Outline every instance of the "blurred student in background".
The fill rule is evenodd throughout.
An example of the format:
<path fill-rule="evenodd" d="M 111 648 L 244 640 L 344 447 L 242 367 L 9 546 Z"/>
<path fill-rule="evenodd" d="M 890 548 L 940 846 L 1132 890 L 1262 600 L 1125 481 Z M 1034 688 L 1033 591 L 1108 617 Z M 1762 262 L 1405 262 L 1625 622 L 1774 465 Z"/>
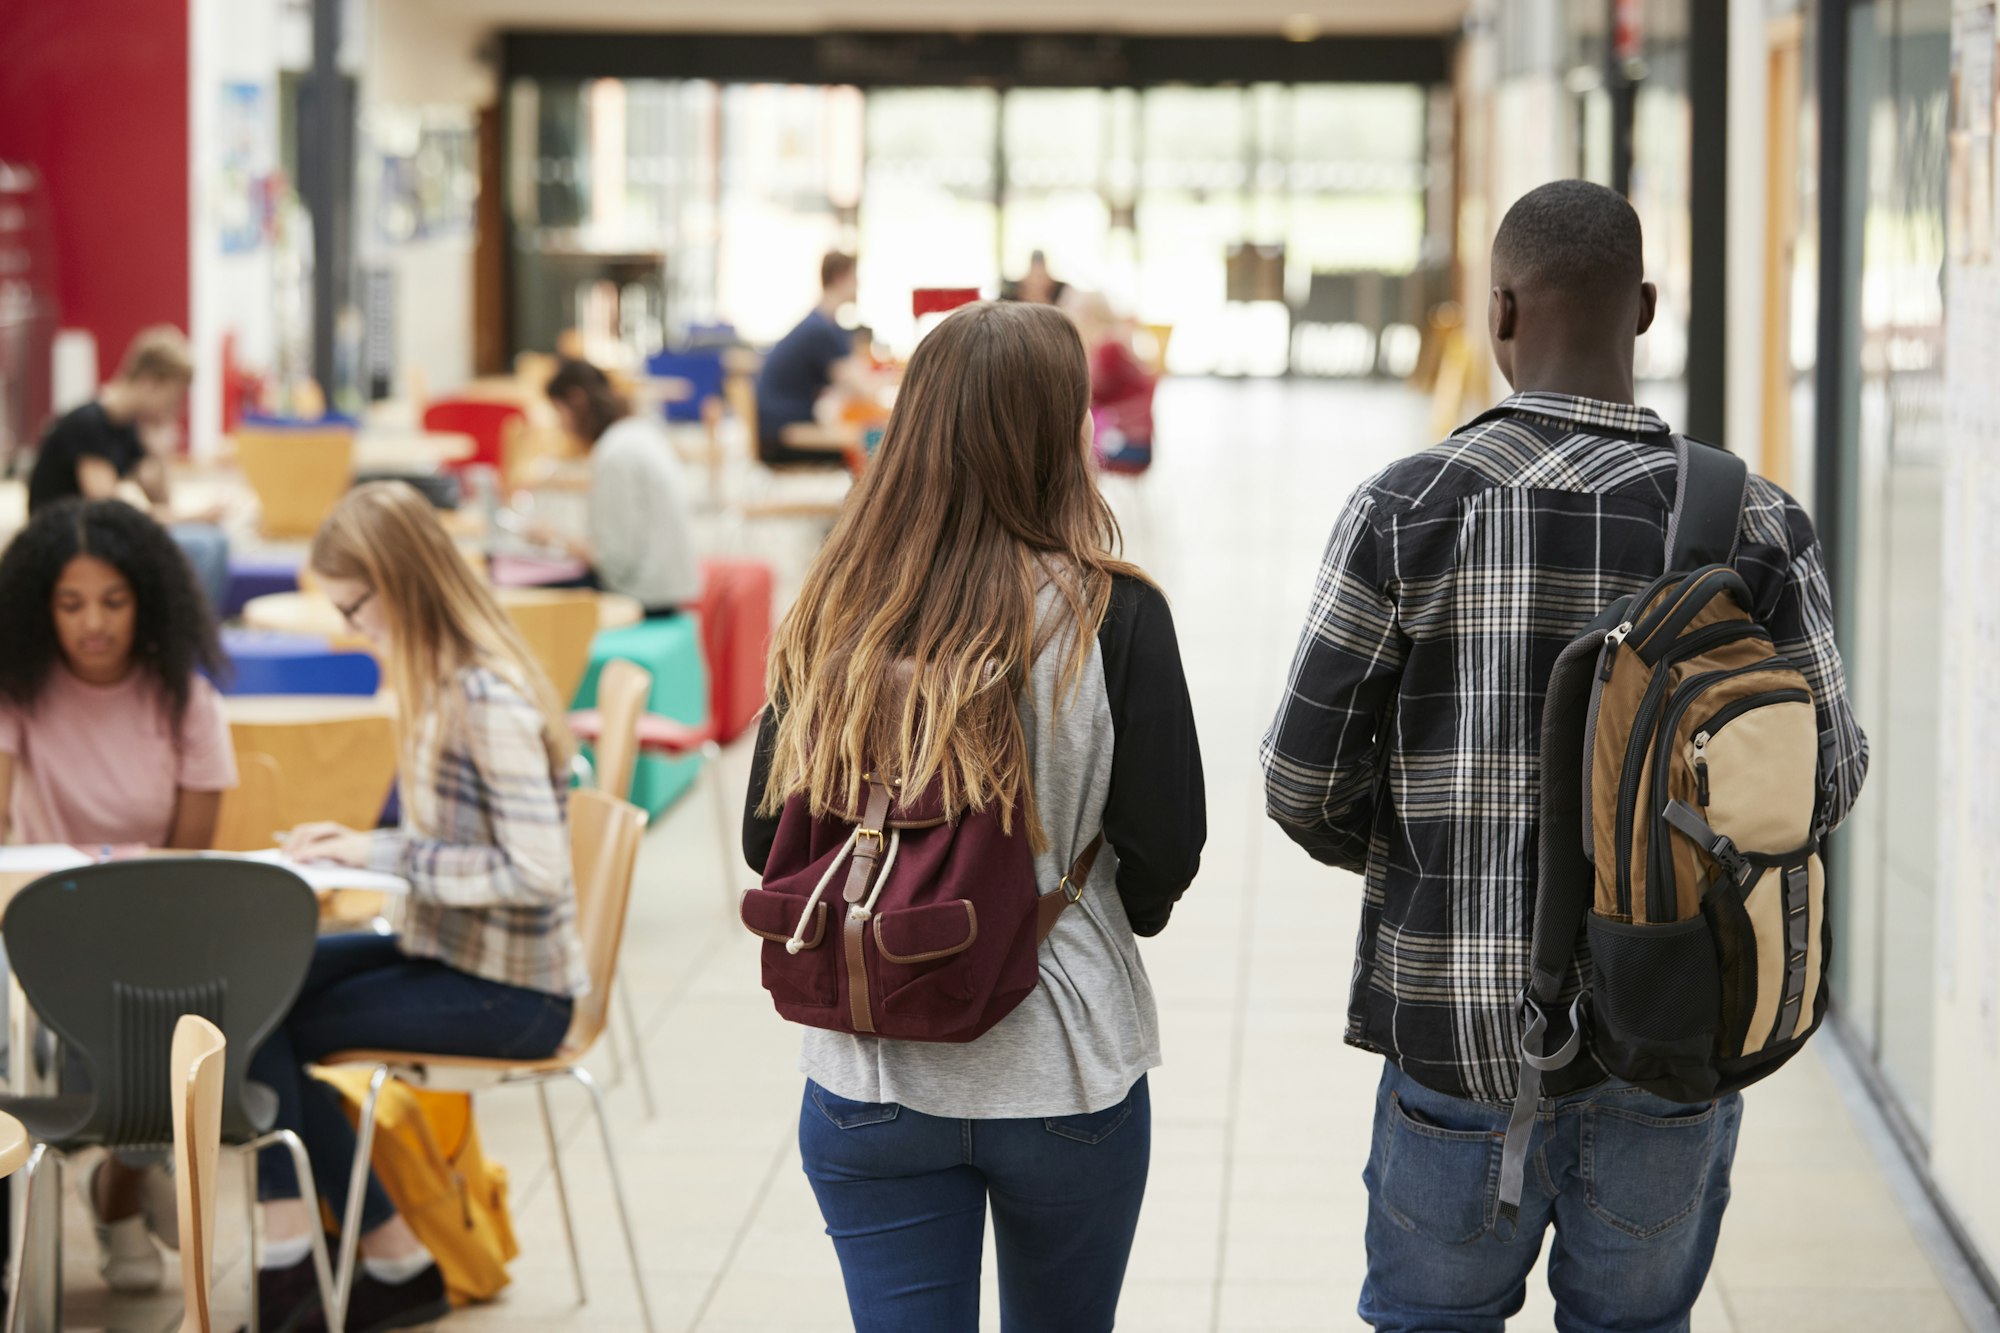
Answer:
<path fill-rule="evenodd" d="M 70 499 L 42 504 L 0 562 L 0 841 L 196 850 L 212 846 L 222 793 L 238 784 L 231 737 L 218 692 L 202 674 L 225 668 L 212 617 L 181 550 L 152 517 L 120 501 Z M 103 1276 L 114 1291 L 139 1294 L 160 1288 L 164 1268 L 148 1229 L 170 1246 L 178 1244 L 173 1185 L 144 1155 L 136 1165 L 108 1156 L 88 1178 Z M 65 1072 L 65 1091 L 76 1091 L 75 1076 Z"/>
<path fill-rule="evenodd" d="M 338 1216 L 344 1208 L 356 1136 L 331 1089 L 310 1077 L 306 1066 L 336 1051 L 362 1049 L 529 1059 L 553 1054 L 569 1028 L 573 998 L 590 985 L 576 930 L 566 806 L 570 751 L 564 708 L 489 588 L 464 561 L 427 500 L 402 482 L 383 482 L 348 491 L 314 540 L 308 562 L 328 598 L 382 656 L 397 702 L 403 827 L 358 832 L 325 822 L 295 828 L 285 841 L 287 855 L 396 873 L 411 884 L 399 935 L 361 933 L 323 937 L 294 1009 L 251 1060 L 250 1073 L 279 1095 L 278 1124 L 303 1138 L 323 1197 Z M 348 1333 L 410 1327 L 443 1317 L 451 1310 L 440 1270 L 372 1174 L 367 1179 L 359 1247 L 363 1263 L 346 1315 Z M 263 1330 L 288 1329 L 318 1307 L 308 1231 L 321 1222 L 305 1208 L 290 1157 L 267 1152 L 259 1163 L 266 1243 L 258 1279 Z"/>
<path fill-rule="evenodd" d="M 1032 303 L 1060 305 L 1069 289 L 1067 284 L 1055 278 L 1048 268 L 1045 252 L 1039 249 L 1031 253 L 1028 269 L 1020 280 L 1003 284 L 1002 299 Z"/>
<path fill-rule="evenodd" d="M 875 379 L 856 354 L 850 333 L 838 323 L 838 313 L 857 298 L 857 261 L 853 255 L 836 252 L 825 255 L 821 265 L 822 298 L 817 306 L 768 353 L 758 380 L 756 394 L 759 457 L 768 464 L 843 465 L 840 454 L 788 445 L 784 437 L 789 427 L 816 424 L 819 399 L 830 391 L 843 395 L 860 396 L 874 392 Z"/>
<path fill-rule="evenodd" d="M 545 389 L 564 427 L 590 449 L 589 536 L 581 539 L 544 524 L 531 525 L 528 536 L 544 544 L 556 546 L 590 565 L 593 585 L 636 598 L 650 617 L 671 615 L 698 599 L 700 587 L 685 480 L 678 458 L 660 420 L 635 414 L 601 370 L 584 360 L 562 361 Z"/>
<path fill-rule="evenodd" d="M 192 349 L 184 335 L 170 324 L 144 329 L 131 340 L 116 376 L 102 388 L 96 398 L 53 422 L 43 437 L 29 483 L 29 514 L 66 498 L 110 499 L 127 478 L 138 484 L 161 522 L 173 523 L 172 537 L 184 550 L 212 607 L 220 606 L 228 588 L 228 539 L 217 524 L 223 514 L 220 508 L 177 516 L 173 513 L 165 460 L 173 450 L 193 371 Z"/>
<path fill-rule="evenodd" d="M 1142 473 L 1152 462 L 1153 406 L 1158 377 L 1138 359 L 1131 345 L 1131 321 L 1119 317 L 1104 294 L 1071 290 L 1061 304 L 1078 326 L 1088 354 L 1091 378 L 1091 409 L 1095 432 L 1095 451 L 1099 465 L 1109 472 Z"/>

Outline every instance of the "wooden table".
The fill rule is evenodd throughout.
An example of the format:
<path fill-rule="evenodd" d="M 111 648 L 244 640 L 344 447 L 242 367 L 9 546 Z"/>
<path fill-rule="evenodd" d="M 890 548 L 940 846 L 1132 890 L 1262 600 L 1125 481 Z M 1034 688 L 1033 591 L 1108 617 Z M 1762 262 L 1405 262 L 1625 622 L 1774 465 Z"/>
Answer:
<path fill-rule="evenodd" d="M 360 431 L 355 438 L 354 465 L 357 471 L 371 472 L 388 471 L 427 472 L 475 457 L 478 443 L 472 435 L 458 432 L 436 432 L 418 429 L 371 426 Z"/>
<path fill-rule="evenodd" d="M 223 699 L 236 751 L 270 754 L 284 778 L 279 827 L 287 828 L 313 820 L 332 820 L 360 830 L 375 827 L 395 778 L 397 758 L 393 699 L 385 694 L 369 697 L 335 696 L 230 696 Z"/>

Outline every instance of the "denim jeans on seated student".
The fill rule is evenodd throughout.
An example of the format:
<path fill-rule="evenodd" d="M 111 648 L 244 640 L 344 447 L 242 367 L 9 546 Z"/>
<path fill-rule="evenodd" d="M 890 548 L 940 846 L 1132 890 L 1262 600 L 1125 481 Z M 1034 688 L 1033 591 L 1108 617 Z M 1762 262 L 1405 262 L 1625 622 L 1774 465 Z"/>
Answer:
<path fill-rule="evenodd" d="M 183 551 L 212 609 L 219 618 L 226 600 L 230 581 L 229 559 L 230 549 L 228 535 L 219 527 L 211 524 L 181 523 L 170 526 L 170 534 Z"/>
<path fill-rule="evenodd" d="M 1510 1240 L 1495 1235 L 1499 1168 L 1508 1111 L 1433 1092 L 1387 1063 L 1378 1091 L 1372 1147 L 1364 1175 L 1370 1199 L 1367 1226 L 1368 1272 L 1360 1298 L 1360 1316 L 1382 1333 L 1501 1333 L 1506 1318 L 1520 1310 L 1546 1228 L 1555 1227 L 1547 1273 L 1561 1333 L 1685 1333 L 1715 1251 L 1741 1119 L 1739 1094 L 1696 1106 L 1676 1104 L 1618 1081 L 1543 1103 L 1531 1144 L 1518 1227 Z"/>
<path fill-rule="evenodd" d="M 801 1114 L 800 1143 L 804 1165 L 841 1262 L 854 1326 L 872 1333 L 977 1333 L 985 1214 L 991 1203 L 999 1268 L 1002 1327 L 1008 1333 L 1099 1333 L 1112 1327 L 1149 1169 L 1151 1119 L 1147 1080 L 1142 1076 L 1119 1104 L 1092 1114 L 1028 1119 L 946 1119 L 892 1104 L 848 1101 L 807 1080 Z"/>

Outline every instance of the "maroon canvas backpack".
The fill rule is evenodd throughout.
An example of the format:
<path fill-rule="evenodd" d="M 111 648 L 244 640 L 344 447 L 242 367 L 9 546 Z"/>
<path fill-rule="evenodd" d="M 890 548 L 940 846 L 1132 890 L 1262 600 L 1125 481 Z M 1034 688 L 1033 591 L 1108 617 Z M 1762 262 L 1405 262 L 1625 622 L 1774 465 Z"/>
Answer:
<path fill-rule="evenodd" d="M 802 795 L 786 802 L 760 888 L 745 891 L 739 910 L 743 924 L 762 940 L 762 978 L 780 1015 L 792 1021 L 837 1031 L 909 1040 L 970 1043 L 1005 1017 L 1038 984 L 1038 950 L 1066 907 L 1080 898 L 1103 837 L 1093 838 L 1054 892 L 1041 896 L 1026 830 L 1004 831 L 994 809 L 947 820 L 936 783 L 913 799 L 903 796 L 900 781 L 864 774 L 865 804 L 859 819 L 813 818 Z"/>

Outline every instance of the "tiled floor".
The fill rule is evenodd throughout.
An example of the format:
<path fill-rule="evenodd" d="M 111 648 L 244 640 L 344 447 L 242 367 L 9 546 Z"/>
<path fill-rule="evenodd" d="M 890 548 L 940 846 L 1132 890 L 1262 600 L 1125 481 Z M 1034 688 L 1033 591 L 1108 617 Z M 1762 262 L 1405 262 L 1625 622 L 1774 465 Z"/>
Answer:
<path fill-rule="evenodd" d="M 1338 1044 L 1359 892 L 1354 879 L 1313 865 L 1262 819 L 1254 749 L 1282 683 L 1320 549 L 1337 505 L 1357 480 L 1425 437 L 1427 407 L 1398 389 L 1170 384 L 1162 393 L 1160 463 L 1141 484 L 1112 483 L 1132 550 L 1171 594 L 1203 738 L 1211 805 L 1205 869 L 1164 935 L 1144 947 L 1162 1004 L 1167 1064 L 1154 1075 L 1156 1155 L 1120 1324 L 1141 1333 L 1360 1328 L 1352 1309 L 1362 1270 L 1362 1167 L 1377 1061 Z M 630 1073 L 609 1095 L 650 1298 L 661 1333 L 830 1333 L 848 1327 L 838 1271 L 795 1155 L 796 1035 L 772 1014 L 758 985 L 753 945 L 725 912 L 709 812 L 699 792 L 649 834 L 625 955 L 660 1108 L 646 1120 Z M 1931 1332 L 1964 1328 L 1820 1059 L 1809 1055 L 1750 1093 L 1731 1206 L 1714 1279 L 1694 1314 L 1697 1333 Z M 576 1306 L 534 1106 L 525 1093 L 492 1094 L 479 1112 L 489 1151 L 512 1168 L 522 1255 L 505 1299 L 449 1321 L 452 1329 L 637 1331 L 642 1325 L 610 1208 L 606 1169 L 580 1093 L 559 1091 L 570 1193 L 578 1208 L 590 1303 Z M 111 1307 L 99 1295 L 72 1205 L 69 1318 L 76 1326 L 170 1327 L 162 1305 Z M 1551 1330 L 1553 1308 L 1537 1276 L 1515 1329 Z M 238 1211 L 225 1200 L 223 1258 L 240 1282 Z M 740 793 L 747 761 L 740 747 L 728 758 L 729 789 Z"/>

